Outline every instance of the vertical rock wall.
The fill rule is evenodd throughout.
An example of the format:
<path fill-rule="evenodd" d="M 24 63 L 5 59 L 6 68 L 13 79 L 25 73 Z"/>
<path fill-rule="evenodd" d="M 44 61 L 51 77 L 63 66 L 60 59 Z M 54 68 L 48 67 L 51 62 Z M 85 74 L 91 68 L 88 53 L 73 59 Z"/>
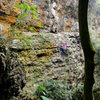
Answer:
<path fill-rule="evenodd" d="M 74 31 L 78 31 L 77 14 L 78 5 L 78 1 L 76 0 L 35 0 L 37 1 L 32 0 L 28 0 L 29 3 L 32 4 L 37 5 L 38 9 L 38 12 L 40 16 L 39 20 L 37 20 L 37 23 L 41 23 L 46 28 L 44 29 L 50 31 L 48 32 L 52 32 L 54 33 L 63 31 L 65 32 Z M 4 33 L 7 33 L 9 29 L 10 29 L 12 24 L 16 23 L 17 20 L 15 16 L 19 14 L 20 13 L 19 9 L 15 8 L 14 5 L 21 3 L 22 0 L 0 0 L 0 31 Z M 33 23 L 33 22 L 34 21 L 30 22 Z"/>
<path fill-rule="evenodd" d="M 33 1 L 33 5 L 34 4 L 38 5 L 40 15 L 40 19 L 43 20 L 43 27 L 44 25 L 46 30 L 47 29 L 49 28 L 49 31 L 54 33 L 63 31 L 65 32 L 74 31 L 78 31 L 78 25 L 77 21 L 78 13 L 78 1 L 76 0 L 36 0 L 38 1 Z"/>

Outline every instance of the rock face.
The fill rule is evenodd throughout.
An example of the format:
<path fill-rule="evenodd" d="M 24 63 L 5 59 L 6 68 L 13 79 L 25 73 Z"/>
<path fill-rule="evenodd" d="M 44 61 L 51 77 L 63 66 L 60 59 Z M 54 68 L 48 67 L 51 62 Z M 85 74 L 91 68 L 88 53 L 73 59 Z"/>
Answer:
<path fill-rule="evenodd" d="M 40 32 L 42 33 L 36 35 L 36 34 L 32 36 L 34 41 L 33 42 L 33 47 L 34 57 L 36 54 L 36 57 L 41 57 L 50 55 L 54 55 L 52 57 L 53 62 L 52 60 L 52 64 L 53 63 L 57 62 L 62 61 L 62 64 L 60 64 L 63 65 L 64 59 L 61 59 L 64 57 L 61 57 L 61 53 L 60 48 L 65 42 L 67 44 L 67 48 L 66 53 L 67 53 L 65 57 L 66 63 L 68 65 L 73 64 L 73 66 L 79 66 L 83 65 L 84 61 L 84 59 L 82 49 L 80 42 L 80 40 L 79 33 L 77 32 L 58 32 L 58 34 L 46 33 L 45 35 L 44 32 Z M 31 48 L 27 49 L 29 48 L 26 49 L 22 47 L 24 46 L 21 46 L 21 42 L 18 43 L 17 39 L 16 42 L 14 39 L 14 42 L 10 45 L 10 49 L 11 48 L 16 51 L 30 50 L 29 49 Z M 58 65 L 58 64 L 54 67 L 59 67 L 60 65 Z M 55 54 L 58 53 L 58 55 Z"/>
<path fill-rule="evenodd" d="M 48 33 L 50 37 L 51 35 L 52 39 L 51 41 L 55 41 L 54 44 L 54 48 L 55 46 L 57 50 L 57 47 L 59 50 L 59 46 L 60 48 L 65 42 L 67 44 L 67 48 L 66 52 L 68 55 L 67 54 L 66 59 L 70 60 L 69 61 L 69 63 L 73 63 L 77 65 L 78 66 L 79 64 L 79 66 L 83 64 L 84 63 L 84 59 L 82 49 L 80 42 L 80 40 L 79 33 L 77 32 L 61 32 L 57 34 L 50 34 Z M 60 51 L 56 51 L 58 52 Z M 57 58 L 58 60 L 58 57 Z"/>
<path fill-rule="evenodd" d="M 89 12 L 88 17 L 89 21 L 88 19 L 90 33 L 91 39 L 93 43 L 95 48 L 96 48 L 97 54 L 100 58 L 100 44 L 99 46 L 100 42 L 100 26 L 99 28 L 100 24 L 100 9 L 99 11 L 100 7 L 100 2 L 98 1 L 93 0 L 89 2 Z"/>
<path fill-rule="evenodd" d="M 14 5 L 18 4 L 22 1 L 20 0 L 2 0 L 4 1 L 0 0 L 0 33 L 9 33 L 7 32 L 11 29 L 11 25 L 15 23 L 16 23 L 17 20 L 16 15 L 18 15 L 19 11 L 19 9 L 15 8 Z"/>
<path fill-rule="evenodd" d="M 10 53 L 6 52 L 6 54 L 2 52 L 1 51 L 0 49 L 0 99 L 3 100 L 8 100 L 13 96 L 17 96 L 22 88 L 24 87 L 25 83 L 25 72 L 23 66 L 24 65 L 20 65 L 22 64 L 18 61 L 17 56 L 16 54 L 9 52 Z"/>
<path fill-rule="evenodd" d="M 46 30 L 47 29 L 49 28 L 49 31 L 54 33 L 62 31 L 68 32 L 71 31 L 77 31 L 78 29 L 77 21 L 78 11 L 78 1 L 76 0 L 38 0 L 36 1 L 32 0 L 34 5 L 35 3 L 38 6 L 40 15 L 40 19 L 43 20 L 43 27 L 44 25 Z"/>
<path fill-rule="evenodd" d="M 44 27 L 46 29 L 50 32 L 54 32 L 53 33 L 64 31 L 65 32 L 73 31 L 77 31 L 78 29 L 77 18 L 77 14 L 78 10 L 77 12 L 78 1 L 76 0 L 35 0 L 37 1 L 32 0 L 28 0 L 29 3 L 32 4 L 37 5 L 38 9 L 38 12 L 40 16 L 39 19 L 40 20 L 34 21 L 34 24 L 39 25 L 41 25 L 41 23 Z M 19 9 L 15 8 L 14 5 L 21 3 L 21 0 L 3 0 L 5 1 L 0 1 L 0 31 L 3 33 L 7 33 L 8 31 L 11 27 L 6 28 L 5 25 L 3 24 L 7 24 L 6 26 L 10 26 L 15 23 L 16 23 L 17 20 L 16 17 L 19 13 L 20 12 Z M 32 24 L 33 26 L 33 21 L 32 19 Z"/>
<path fill-rule="evenodd" d="M 19 11 L 18 9 L 13 6 L 17 4 L 18 4 L 22 1 L 20 0 L 4 0 L 2 1 L 0 0 L 0 13 L 3 14 L 15 16 L 16 15 L 20 12 Z"/>

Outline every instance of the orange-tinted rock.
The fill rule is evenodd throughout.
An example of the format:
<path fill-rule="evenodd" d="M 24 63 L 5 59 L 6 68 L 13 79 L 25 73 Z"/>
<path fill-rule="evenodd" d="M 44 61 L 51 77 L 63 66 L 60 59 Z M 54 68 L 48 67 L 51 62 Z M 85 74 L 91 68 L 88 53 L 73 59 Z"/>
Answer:
<path fill-rule="evenodd" d="M 57 13 L 58 17 L 59 17 L 63 16 L 62 11 L 60 8 L 58 11 L 58 15 Z"/>
<path fill-rule="evenodd" d="M 18 15 L 20 12 L 21 11 L 17 8 L 12 8 L 11 12 L 10 10 L 10 15 L 15 16 L 13 15 Z"/>
<path fill-rule="evenodd" d="M 11 24 L 16 23 L 17 19 L 16 17 L 10 16 L 0 16 L 0 22 L 11 23 Z"/>
<path fill-rule="evenodd" d="M 0 23 L 0 24 L 1 29 L 2 27 L 1 32 L 5 33 L 8 32 L 11 27 L 11 25 L 6 23 Z"/>
<path fill-rule="evenodd" d="M 8 15 L 12 15 L 13 16 L 18 14 L 19 13 L 19 9 L 14 7 L 15 5 L 20 3 L 22 1 L 20 0 L 4 0 L 0 2 L 0 10 L 4 12 Z"/>
<path fill-rule="evenodd" d="M 0 34 L 2 34 L 6 37 L 10 37 L 9 36 L 11 37 L 11 35 L 8 31 L 11 29 L 11 25 L 6 23 L 0 23 Z"/>
<path fill-rule="evenodd" d="M 17 15 L 18 15 L 20 11 L 19 9 L 14 7 L 16 5 L 21 3 L 21 0 L 11 0 L 10 4 L 8 5 L 11 5 L 10 9 L 11 7 L 10 11 L 10 15 L 14 15 L 12 16 Z"/>
<path fill-rule="evenodd" d="M 42 20 L 38 20 L 36 23 L 36 25 L 42 25 L 43 21 Z"/>
<path fill-rule="evenodd" d="M 5 35 L 9 36 L 12 35 L 8 32 L 11 28 L 11 24 L 13 24 L 17 22 L 17 18 L 13 16 L 15 16 L 18 15 L 19 11 L 19 9 L 14 7 L 15 5 L 20 3 L 22 1 L 20 0 L 1 0 L 3 1 L 0 0 L 0 11 L 4 14 L 0 15 L 0 24 L 2 27 L 1 33 L 5 34 Z"/>
<path fill-rule="evenodd" d="M 70 32 L 71 30 L 71 28 L 69 27 L 65 28 L 64 27 L 64 32 Z"/>
<path fill-rule="evenodd" d="M 28 0 L 26 1 L 30 4 L 32 4 L 32 0 Z"/>
<path fill-rule="evenodd" d="M 51 21 L 51 19 L 47 19 L 45 22 L 45 25 L 48 26 L 50 25 Z"/>
<path fill-rule="evenodd" d="M 74 23 L 70 20 L 67 20 L 65 23 L 66 26 L 72 26 L 73 24 Z"/>
<path fill-rule="evenodd" d="M 40 17 L 43 18 L 45 17 L 46 11 L 42 10 L 44 8 L 40 7 L 39 6 L 39 10 L 38 8 L 40 15 Z"/>
<path fill-rule="evenodd" d="M 0 1 L 0 10 L 4 10 L 8 9 L 8 0 L 2 0 L 4 1 Z"/>

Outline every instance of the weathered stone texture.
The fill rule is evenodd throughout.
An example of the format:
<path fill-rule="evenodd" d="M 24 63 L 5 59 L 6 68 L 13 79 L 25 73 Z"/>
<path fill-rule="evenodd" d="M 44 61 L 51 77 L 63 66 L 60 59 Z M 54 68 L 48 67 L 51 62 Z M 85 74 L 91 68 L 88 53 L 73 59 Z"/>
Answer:
<path fill-rule="evenodd" d="M 65 32 L 72 31 L 77 31 L 72 27 L 74 27 L 76 22 L 77 22 L 78 12 L 78 1 L 76 0 L 39 0 L 35 1 L 31 0 L 34 2 L 32 3 L 37 5 L 39 9 L 40 19 L 44 20 L 43 21 L 43 25 L 45 26 L 46 30 L 48 26 L 48 30 L 54 33 L 56 32 L 65 31 Z M 75 28 L 79 29 L 78 28 L 77 25 Z"/>
<path fill-rule="evenodd" d="M 22 1 L 20 0 L 0 0 L 0 34 L 4 34 L 9 32 L 8 31 L 11 29 L 11 25 L 16 23 L 17 22 L 17 18 L 16 17 L 19 13 L 20 12 L 19 9 L 14 7 L 15 5 L 20 3 Z"/>

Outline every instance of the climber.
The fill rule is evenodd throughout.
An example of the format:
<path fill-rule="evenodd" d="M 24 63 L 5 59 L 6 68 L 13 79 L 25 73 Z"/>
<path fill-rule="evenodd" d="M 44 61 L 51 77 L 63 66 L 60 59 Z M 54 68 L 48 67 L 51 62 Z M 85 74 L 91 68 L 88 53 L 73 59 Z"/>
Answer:
<path fill-rule="evenodd" d="M 66 54 L 67 46 L 65 42 L 60 48 L 61 54 L 62 56 L 66 56 Z"/>

